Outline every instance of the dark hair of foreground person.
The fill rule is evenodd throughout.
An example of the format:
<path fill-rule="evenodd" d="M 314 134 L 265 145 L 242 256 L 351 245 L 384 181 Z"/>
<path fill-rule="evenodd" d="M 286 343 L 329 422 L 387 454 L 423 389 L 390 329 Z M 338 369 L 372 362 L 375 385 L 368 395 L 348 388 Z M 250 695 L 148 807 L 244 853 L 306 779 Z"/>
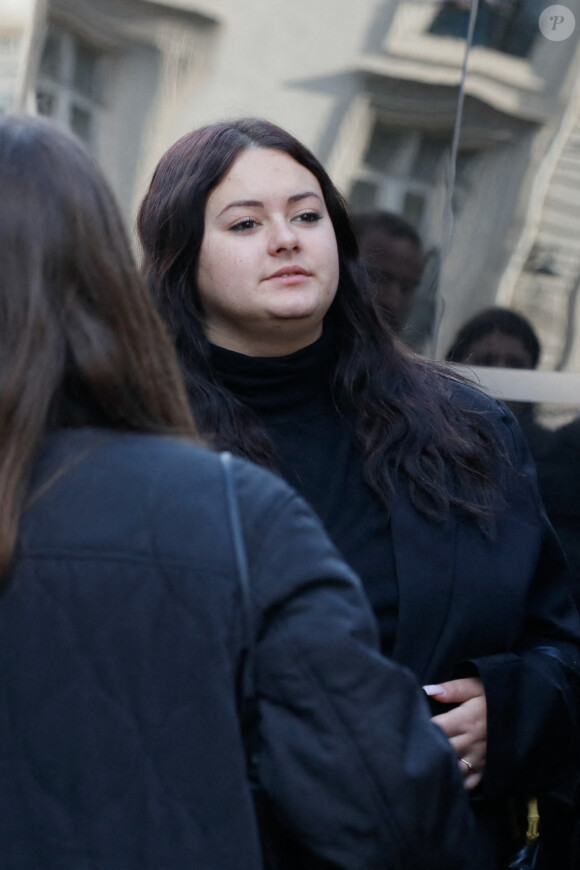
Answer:
<path fill-rule="evenodd" d="M 99 424 L 115 429 L 154 433 L 179 432 L 196 438 L 196 431 L 166 330 L 144 294 L 137 275 L 116 204 L 97 169 L 73 139 L 24 117 L 3 120 L 0 144 L 1 193 L 0 226 L 0 271 L 3 291 L 0 324 L 0 368 L 2 372 L 2 390 L 0 394 L 0 485 L 3 506 L 0 522 L 0 574 L 5 573 L 13 552 L 19 518 L 24 506 L 30 475 L 48 427 Z"/>

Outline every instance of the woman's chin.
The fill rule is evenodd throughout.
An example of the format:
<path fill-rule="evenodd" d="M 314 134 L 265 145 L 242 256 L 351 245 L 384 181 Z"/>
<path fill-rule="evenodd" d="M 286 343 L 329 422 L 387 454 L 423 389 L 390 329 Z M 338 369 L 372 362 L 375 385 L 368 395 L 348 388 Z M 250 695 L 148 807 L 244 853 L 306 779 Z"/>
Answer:
<path fill-rule="evenodd" d="M 290 322 L 294 321 L 299 322 L 309 321 L 314 326 L 320 325 L 326 313 L 328 306 L 321 306 L 319 300 L 291 299 L 280 300 L 275 304 L 269 307 L 268 315 L 273 320 L 284 322 Z"/>

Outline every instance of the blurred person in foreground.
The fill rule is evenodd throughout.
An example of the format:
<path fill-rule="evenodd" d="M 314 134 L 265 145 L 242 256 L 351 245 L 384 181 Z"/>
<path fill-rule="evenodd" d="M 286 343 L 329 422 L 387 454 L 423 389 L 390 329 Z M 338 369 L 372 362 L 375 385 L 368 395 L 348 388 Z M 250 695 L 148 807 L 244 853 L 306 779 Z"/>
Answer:
<path fill-rule="evenodd" d="M 457 378 L 449 367 L 418 358 L 398 341 L 375 307 L 345 204 L 319 160 L 287 131 L 263 119 L 245 118 L 208 125 L 185 135 L 162 156 L 140 209 L 138 222 L 147 280 L 176 344 L 198 426 L 213 442 L 279 471 L 314 507 L 344 558 L 362 579 L 380 627 L 382 652 L 413 671 L 433 700 L 434 719 L 452 742 L 478 822 L 478 846 L 472 850 L 471 868 L 501 868 L 512 850 L 511 807 L 529 792 L 550 789 L 578 766 L 580 624 L 563 579 L 562 556 L 540 502 L 529 453 L 509 409 Z"/>
<path fill-rule="evenodd" d="M 444 734 L 430 720 L 427 702 L 411 673 L 379 657 L 372 617 L 357 579 L 340 560 L 311 511 L 282 481 L 242 460 L 231 460 L 249 566 L 254 632 L 248 640 L 220 456 L 201 447 L 169 338 L 136 272 L 117 208 L 101 175 L 79 143 L 43 119 L 0 117 L 0 497 L 0 732 L 0 865 L 7 870 L 146 870 L 261 870 L 262 856 L 245 760 L 249 742 L 256 776 L 281 825 L 325 868 L 461 868 L 471 821 L 456 758 Z M 240 679 L 249 644 L 254 646 L 256 720 L 252 729 L 240 719 Z"/>

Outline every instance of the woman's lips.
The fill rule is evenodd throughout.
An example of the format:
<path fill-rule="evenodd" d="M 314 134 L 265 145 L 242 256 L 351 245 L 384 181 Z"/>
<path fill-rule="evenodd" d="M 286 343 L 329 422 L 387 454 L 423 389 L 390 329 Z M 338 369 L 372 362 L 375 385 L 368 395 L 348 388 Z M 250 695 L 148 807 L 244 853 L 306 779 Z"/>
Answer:
<path fill-rule="evenodd" d="M 266 278 L 267 281 L 272 281 L 285 286 L 290 286 L 300 284 L 307 280 L 311 275 L 311 273 L 301 267 L 283 267 Z"/>

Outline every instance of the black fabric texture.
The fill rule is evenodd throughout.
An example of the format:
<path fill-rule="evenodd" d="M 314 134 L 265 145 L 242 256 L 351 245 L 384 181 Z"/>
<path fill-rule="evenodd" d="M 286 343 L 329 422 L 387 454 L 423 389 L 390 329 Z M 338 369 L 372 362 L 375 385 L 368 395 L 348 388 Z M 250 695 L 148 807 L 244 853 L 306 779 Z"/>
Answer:
<path fill-rule="evenodd" d="M 518 424 L 508 408 L 470 386 L 448 379 L 449 396 L 467 410 L 485 416 L 506 456 L 497 475 L 502 481 L 506 505 L 498 514 L 495 540 L 486 539 L 472 519 L 458 512 L 439 524 L 426 519 L 413 507 L 405 480 L 397 479 L 388 517 L 362 480 L 362 458 L 349 421 L 334 408 L 329 386 L 332 367 L 332 334 L 307 348 L 283 359 L 252 359 L 214 347 L 213 363 L 230 391 L 254 410 L 278 450 L 280 471 L 314 507 L 349 564 L 359 573 L 380 625 L 383 650 L 414 672 L 421 684 L 435 683 L 475 674 L 484 682 L 487 703 L 488 733 L 485 776 L 472 798 L 482 837 L 472 867 L 495 869 L 504 866 L 513 850 L 510 831 L 510 807 L 513 800 L 524 805 L 529 794 L 566 793 L 578 782 L 580 766 L 580 620 L 569 594 L 565 561 L 539 496 L 535 468 Z M 373 546 L 359 559 L 365 533 Z"/>
<path fill-rule="evenodd" d="M 396 573 L 387 509 L 363 479 L 363 457 L 350 421 L 339 412 L 333 400 L 330 385 L 334 357 L 333 334 L 324 333 L 317 342 L 288 356 L 264 358 L 250 357 L 215 346 L 211 348 L 212 362 L 228 390 L 255 413 L 271 438 L 276 450 L 275 463 L 282 477 L 300 492 L 315 510 L 337 548 L 362 580 L 379 626 L 382 650 L 386 654 L 392 654 L 396 629 L 398 596 Z"/>
<path fill-rule="evenodd" d="M 228 524 L 224 479 L 218 456 L 178 440 L 89 429 L 54 432 L 47 441 L 31 487 L 31 503 L 23 516 L 15 559 L 0 595 L 0 867 L 13 870 L 262 870 L 262 859 L 246 768 L 237 691 L 245 643 L 233 540 Z M 345 566 L 309 507 L 281 480 L 236 458 L 232 463 L 249 567 L 256 631 L 256 689 L 259 703 L 257 767 L 259 780 L 280 822 L 320 865 L 350 870 L 461 870 L 472 825 L 455 759 L 442 733 L 430 722 L 428 707 L 411 674 L 379 655 L 375 624 L 358 578 Z"/>

